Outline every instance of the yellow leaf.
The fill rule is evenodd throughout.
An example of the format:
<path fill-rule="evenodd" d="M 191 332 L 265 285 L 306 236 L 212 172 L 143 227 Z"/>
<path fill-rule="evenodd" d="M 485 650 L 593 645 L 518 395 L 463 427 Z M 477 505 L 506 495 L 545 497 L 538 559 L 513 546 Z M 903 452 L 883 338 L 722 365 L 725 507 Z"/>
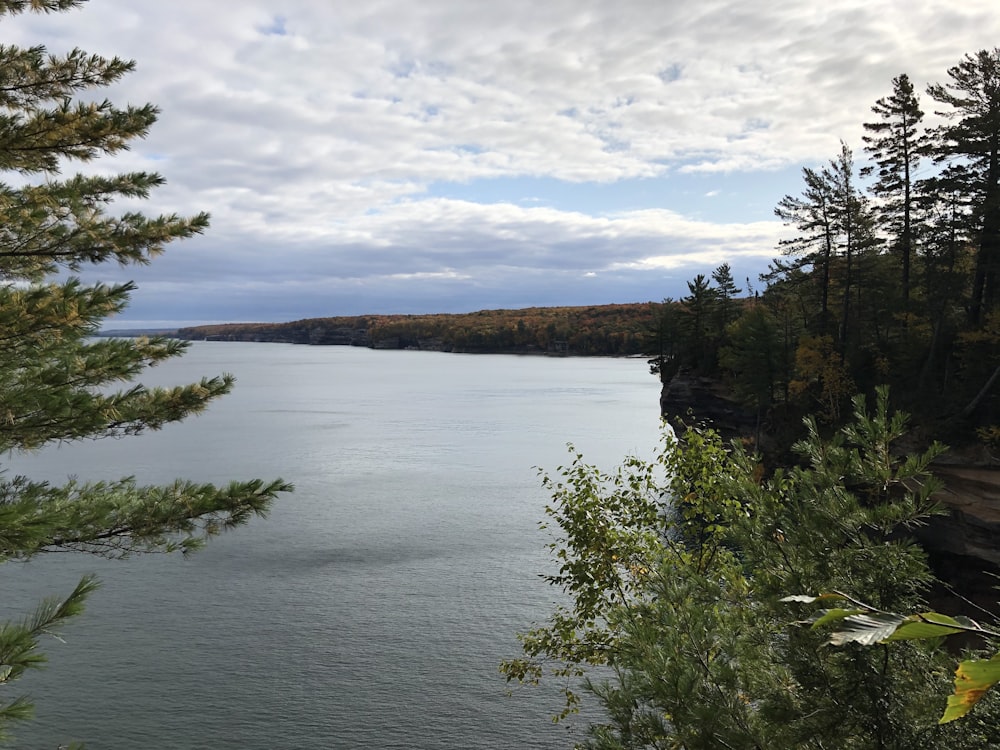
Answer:
<path fill-rule="evenodd" d="M 979 701 L 989 688 L 1000 681 L 1000 653 L 988 660 L 968 660 L 960 662 L 956 670 L 955 683 L 955 693 L 949 697 L 946 710 L 939 723 L 943 724 L 964 716 Z"/>

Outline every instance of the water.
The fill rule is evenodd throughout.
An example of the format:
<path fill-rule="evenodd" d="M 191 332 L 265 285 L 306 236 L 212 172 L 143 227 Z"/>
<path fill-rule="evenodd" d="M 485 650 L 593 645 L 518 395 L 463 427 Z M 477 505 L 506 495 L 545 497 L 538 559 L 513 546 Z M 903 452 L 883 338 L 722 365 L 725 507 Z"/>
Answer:
<path fill-rule="evenodd" d="M 197 343 L 184 358 L 149 371 L 147 384 L 172 384 L 227 370 L 238 375 L 237 389 L 203 415 L 139 438 L 77 444 L 14 460 L 8 470 L 55 481 L 136 475 L 142 482 L 162 482 L 181 476 L 204 481 L 281 476 L 296 483 L 296 493 L 281 498 L 268 518 L 223 536 L 191 558 L 156 555 L 116 563 L 62 552 L 3 568 L 2 619 L 22 616 L 40 596 L 66 594 L 84 572 L 97 571 L 104 584 L 59 641 L 44 642 L 51 665 L 12 686 L 36 698 L 37 719 L 18 726 L 15 747 L 53 748 L 72 739 L 86 741 L 89 748 L 429 748 L 564 748 L 580 737 L 580 721 L 554 727 L 548 719 L 560 706 L 556 690 L 520 688 L 509 697 L 497 663 L 519 652 L 515 633 L 545 618 L 557 597 L 537 576 L 550 568 L 544 547 L 548 537 L 537 529 L 547 499 L 533 467 L 554 468 L 568 459 L 565 444 L 571 440 L 590 461 L 611 469 L 627 454 L 650 455 L 658 440 L 657 383 L 641 360 L 482 356 L 267 344 Z"/>

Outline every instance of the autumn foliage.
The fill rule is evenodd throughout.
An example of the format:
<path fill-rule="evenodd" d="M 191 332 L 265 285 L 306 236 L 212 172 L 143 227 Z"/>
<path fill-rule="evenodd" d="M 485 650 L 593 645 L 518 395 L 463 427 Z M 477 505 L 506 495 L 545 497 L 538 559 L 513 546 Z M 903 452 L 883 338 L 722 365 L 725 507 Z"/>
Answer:
<path fill-rule="evenodd" d="M 462 314 L 382 315 L 318 318 L 285 323 L 259 324 L 231 324 L 180 329 L 177 334 L 181 338 L 238 341 L 274 341 L 309 344 L 351 344 L 383 349 L 418 349 L 473 353 L 550 353 L 595 356 L 623 356 L 644 354 L 661 313 L 662 303 L 643 303 L 572 307 L 542 307 L 508 310 L 485 310 Z"/>

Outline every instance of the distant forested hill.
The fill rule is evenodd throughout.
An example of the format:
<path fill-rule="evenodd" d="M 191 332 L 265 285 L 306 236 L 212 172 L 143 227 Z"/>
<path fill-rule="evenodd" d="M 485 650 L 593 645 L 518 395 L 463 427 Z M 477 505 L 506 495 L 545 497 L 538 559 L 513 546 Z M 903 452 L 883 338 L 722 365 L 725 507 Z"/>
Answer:
<path fill-rule="evenodd" d="M 463 314 L 387 315 L 317 318 L 284 323 L 211 325 L 179 329 L 176 335 L 183 339 L 206 340 L 280 342 L 320 345 L 352 345 L 386 349 L 416 349 L 476 353 L 562 353 L 591 356 L 619 356 L 645 354 L 654 348 L 655 331 L 662 316 L 663 303 L 647 302 L 583 307 L 540 307 L 510 310 L 486 310 Z"/>

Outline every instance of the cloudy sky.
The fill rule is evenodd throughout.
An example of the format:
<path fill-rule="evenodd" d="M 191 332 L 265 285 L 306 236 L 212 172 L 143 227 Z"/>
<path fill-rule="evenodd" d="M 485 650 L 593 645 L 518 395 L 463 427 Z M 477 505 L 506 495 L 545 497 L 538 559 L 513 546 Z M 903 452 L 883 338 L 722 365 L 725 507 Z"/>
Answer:
<path fill-rule="evenodd" d="M 106 94 L 117 103 L 154 101 L 163 111 L 150 136 L 122 157 L 101 160 L 96 168 L 157 170 L 169 180 L 144 207 L 147 212 L 209 210 L 213 226 L 205 236 L 176 245 L 146 269 L 101 268 L 102 280 L 135 279 L 140 287 L 128 312 L 111 327 L 237 321 L 276 321 L 328 315 L 467 311 L 489 308 L 634 302 L 684 296 L 687 280 L 728 261 L 740 286 L 756 282 L 786 231 L 772 214 L 780 197 L 801 192 L 801 169 L 832 159 L 842 138 L 861 154 L 861 126 L 875 100 L 890 93 L 892 77 L 905 71 L 921 91 L 969 53 L 1000 43 L 1000 13 L 994 0 L 730 0 L 238 0 L 93 0 L 81 9 L 63 14 L 2 19 L 0 42 L 135 58 L 138 70 Z"/>

